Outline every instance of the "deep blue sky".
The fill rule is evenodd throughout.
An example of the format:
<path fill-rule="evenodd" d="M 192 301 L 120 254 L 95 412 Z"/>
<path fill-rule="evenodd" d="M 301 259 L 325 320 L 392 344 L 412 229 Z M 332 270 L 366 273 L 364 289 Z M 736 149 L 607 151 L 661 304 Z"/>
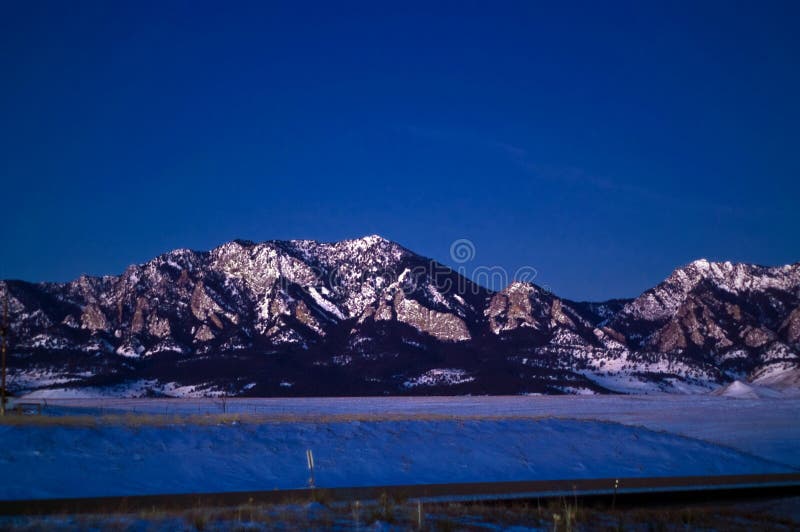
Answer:
<path fill-rule="evenodd" d="M 107 275 L 176 247 L 207 249 L 234 238 L 335 240 L 377 233 L 451 265 L 449 243 L 462 237 L 474 241 L 478 253 L 471 266 L 536 267 L 539 282 L 566 297 L 585 299 L 632 296 L 663 279 L 674 267 L 700 257 L 778 265 L 800 260 L 800 2 L 665 2 L 516 3 L 354 3 L 46 2 L 14 0 L 0 3 L 0 174 L 3 184 L 0 277 L 64 281 L 85 273 Z"/>

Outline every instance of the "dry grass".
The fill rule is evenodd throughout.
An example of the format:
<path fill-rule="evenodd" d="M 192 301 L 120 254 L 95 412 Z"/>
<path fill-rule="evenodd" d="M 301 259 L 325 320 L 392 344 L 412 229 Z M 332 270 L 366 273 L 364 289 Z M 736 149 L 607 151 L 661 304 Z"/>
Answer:
<path fill-rule="evenodd" d="M 302 500 L 276 505 L 259 504 L 251 502 L 231 507 L 200 507 L 179 511 L 149 511 L 119 515 L 101 515 L 0 518 L 0 530 L 35 530 L 56 528 L 66 530 L 184 529 L 191 530 L 256 530 L 271 529 L 294 530 L 350 530 L 367 529 L 379 521 L 399 530 L 477 530 L 518 526 L 557 531 L 588 531 L 633 530 L 640 531 L 717 530 L 747 531 L 770 530 L 799 530 L 800 524 L 767 508 L 744 505 L 697 505 L 678 507 L 652 507 L 612 510 L 600 508 L 583 508 L 572 499 L 499 503 L 438 503 L 419 506 L 416 501 L 395 500 L 384 494 L 376 501 L 366 502 L 354 501 L 342 503 L 325 502 L 324 493 L 320 492 L 314 501 Z"/>
<path fill-rule="evenodd" d="M 106 425 L 123 426 L 163 426 L 186 425 L 219 425 L 245 423 L 252 424 L 341 423 L 363 422 L 432 421 L 446 421 L 457 422 L 480 421 L 531 420 L 553 419 L 553 416 L 491 415 L 464 415 L 414 414 L 326 414 L 322 415 L 306 414 L 259 414 L 237 413 L 193 414 L 177 414 L 137 413 L 126 413 L 84 414 L 56 416 L 42 415 L 7 415 L 0 418 L 0 426 L 42 426 L 93 427 Z"/>
<path fill-rule="evenodd" d="M 753 510 L 746 506 L 710 505 L 658 508 L 643 508 L 612 512 L 595 513 L 595 515 L 606 517 L 602 521 L 617 523 L 615 528 L 624 530 L 635 529 L 659 531 L 664 530 L 715 530 L 738 531 L 781 530 L 800 530 L 800 524 L 786 516 L 763 510 Z M 602 530 L 597 526 L 589 526 L 585 530 Z"/>

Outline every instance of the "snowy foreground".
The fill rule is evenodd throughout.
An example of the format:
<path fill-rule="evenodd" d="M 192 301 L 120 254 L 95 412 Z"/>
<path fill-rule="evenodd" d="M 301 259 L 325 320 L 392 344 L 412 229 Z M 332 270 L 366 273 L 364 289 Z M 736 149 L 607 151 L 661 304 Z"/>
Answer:
<path fill-rule="evenodd" d="M 794 472 L 800 469 L 800 399 L 663 396 L 631 397 L 549 397 L 368 398 L 335 399 L 161 400 L 49 400 L 46 412 L 63 417 L 64 423 L 0 425 L 4 451 L 0 456 L 0 476 L 16 480 L 0 487 L 0 499 L 6 499 L 285 489 L 307 487 L 306 449 L 312 449 L 316 461 L 316 486 L 325 487 L 428 483 Z M 108 414 L 133 411 L 160 415 L 74 419 L 70 413 Z M 223 411 L 242 416 L 199 416 Z"/>

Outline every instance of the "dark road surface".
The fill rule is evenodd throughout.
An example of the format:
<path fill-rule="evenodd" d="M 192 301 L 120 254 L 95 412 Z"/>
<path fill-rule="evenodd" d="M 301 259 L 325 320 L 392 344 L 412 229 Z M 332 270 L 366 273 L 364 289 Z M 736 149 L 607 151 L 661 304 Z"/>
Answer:
<path fill-rule="evenodd" d="M 179 510 L 209 507 L 228 507 L 246 504 L 275 504 L 304 502 L 323 497 L 327 501 L 376 500 L 384 494 L 396 500 L 421 500 L 425 502 L 476 501 L 495 502 L 529 499 L 538 500 L 574 498 L 585 504 L 628 506 L 784 496 L 800 494 L 800 473 L 781 474 L 642 478 L 597 479 L 441 484 L 331 488 L 190 494 L 174 494 L 116 497 L 0 501 L 0 515 L 102 513 L 122 513 L 149 510 Z"/>

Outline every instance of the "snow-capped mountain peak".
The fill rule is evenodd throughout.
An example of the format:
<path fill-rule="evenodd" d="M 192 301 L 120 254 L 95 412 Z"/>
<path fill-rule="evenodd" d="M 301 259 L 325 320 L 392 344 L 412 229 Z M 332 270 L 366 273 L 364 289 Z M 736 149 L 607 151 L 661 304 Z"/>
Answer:
<path fill-rule="evenodd" d="M 408 393 L 563 393 L 652 390 L 700 390 L 737 379 L 758 379 L 794 383 L 800 360 L 800 263 L 776 268 L 700 259 L 676 269 L 668 278 L 635 299 L 593 303 L 573 303 L 530 283 L 515 282 L 497 293 L 487 290 L 452 270 L 377 235 L 334 242 L 300 240 L 255 242 L 237 239 L 207 251 L 177 249 L 126 269 L 120 276 L 82 277 L 68 283 L 0 282 L 0 289 L 8 292 L 11 321 L 11 386 L 21 390 L 65 385 L 107 387 L 147 381 L 152 394 L 191 387 L 194 394 L 304 395 Z M 422 378 L 443 372 L 470 377 L 446 380 Z"/>

